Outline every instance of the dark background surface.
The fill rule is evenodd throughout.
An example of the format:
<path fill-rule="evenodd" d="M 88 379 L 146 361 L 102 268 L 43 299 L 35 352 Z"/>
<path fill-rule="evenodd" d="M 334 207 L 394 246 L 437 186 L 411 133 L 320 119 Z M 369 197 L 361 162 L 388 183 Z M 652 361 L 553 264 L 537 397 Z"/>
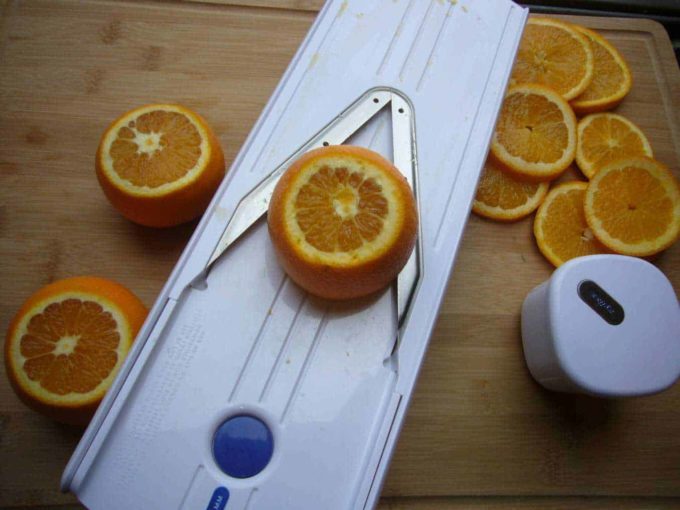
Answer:
<path fill-rule="evenodd" d="M 677 60 L 680 66 L 680 0 L 519 0 L 520 4 L 528 6 L 533 13 L 558 14 L 591 15 L 625 17 L 642 17 L 652 19 L 663 24 L 669 34 Z"/>

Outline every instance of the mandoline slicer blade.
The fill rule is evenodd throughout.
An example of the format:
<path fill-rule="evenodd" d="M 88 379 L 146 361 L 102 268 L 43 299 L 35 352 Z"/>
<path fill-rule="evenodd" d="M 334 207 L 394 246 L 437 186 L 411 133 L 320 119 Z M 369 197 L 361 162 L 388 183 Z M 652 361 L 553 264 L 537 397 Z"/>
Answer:
<path fill-rule="evenodd" d="M 210 205 L 153 308 L 124 365 L 69 462 L 62 479 L 62 489 L 73 491 L 90 510 L 130 508 L 260 510 L 370 509 L 375 506 L 448 281 L 528 11 L 507 0 L 330 0 L 322 9 Z M 421 272 L 405 318 L 398 328 L 396 284 L 374 299 L 341 304 L 319 300 L 298 289 L 278 267 L 263 219 L 251 226 L 205 271 L 236 208 L 252 189 L 355 101 L 373 89 L 392 89 L 408 100 L 415 141 L 412 152 L 418 168 Z M 345 142 L 367 146 L 391 159 L 400 137 L 394 132 L 390 109 L 384 108 Z M 255 425 L 265 424 L 269 432 L 250 427 L 236 427 L 243 441 L 235 446 L 214 434 L 224 421 L 239 415 L 253 416 Z M 228 475 L 218 466 L 213 450 L 233 464 Z M 205 272 L 202 285 L 195 277 Z"/>

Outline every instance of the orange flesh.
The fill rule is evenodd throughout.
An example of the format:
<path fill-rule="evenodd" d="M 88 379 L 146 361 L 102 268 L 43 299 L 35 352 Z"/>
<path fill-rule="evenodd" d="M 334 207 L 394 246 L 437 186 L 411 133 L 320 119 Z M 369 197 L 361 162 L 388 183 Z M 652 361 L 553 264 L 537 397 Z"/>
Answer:
<path fill-rule="evenodd" d="M 586 33 L 583 33 L 589 40 L 593 51 L 595 71 L 591 82 L 585 90 L 577 98 L 577 102 L 590 101 L 610 96 L 620 90 L 622 85 L 625 81 L 624 73 L 620 66 L 609 51 Z"/>
<path fill-rule="evenodd" d="M 586 222 L 584 210 L 585 189 L 574 189 L 558 196 L 550 203 L 545 220 L 542 225 L 542 232 L 544 241 L 559 258 L 564 261 L 581 256 L 602 253 L 603 249 L 595 239 Z"/>
<path fill-rule="evenodd" d="M 538 83 L 552 87 L 560 94 L 570 91 L 579 85 L 585 77 L 585 67 L 580 64 L 586 60 L 586 55 L 581 44 L 574 37 L 564 30 L 556 27 L 529 23 L 526 27 L 519 49 L 512 77 L 518 83 Z"/>
<path fill-rule="evenodd" d="M 86 393 L 92 391 L 109 375 L 116 365 L 118 358 L 117 350 L 120 340 L 117 325 L 111 314 L 94 302 L 70 298 L 62 301 L 51 303 L 42 312 L 32 316 L 27 326 L 27 331 L 20 340 L 20 351 L 22 356 L 26 358 L 23 368 L 29 378 L 40 383 L 45 390 L 60 395 L 71 393 Z"/>
<path fill-rule="evenodd" d="M 296 220 L 308 243 L 323 252 L 347 252 L 357 249 L 366 242 L 374 240 L 383 229 L 383 224 L 388 212 L 388 200 L 383 196 L 381 186 L 372 178 L 366 178 L 359 172 L 351 172 L 345 167 L 332 168 L 324 165 L 300 189 L 295 199 Z"/>
<path fill-rule="evenodd" d="M 673 220 L 673 204 L 661 183 L 645 170 L 633 167 L 625 167 L 608 173 L 600 182 L 594 201 L 594 212 L 608 234 L 626 243 L 633 244 L 648 240 L 654 240 L 664 234 Z"/>
<path fill-rule="evenodd" d="M 568 130 L 564 122 L 563 112 L 553 103 L 543 96 L 515 93 L 505 98 L 496 131 L 497 141 L 512 155 L 533 163 L 549 163 L 559 160 L 562 156 L 568 144 Z"/>
<path fill-rule="evenodd" d="M 155 188 L 183 177 L 188 171 L 195 167 L 201 155 L 201 137 L 197 129 L 185 115 L 175 112 L 156 110 L 142 115 L 118 130 L 116 139 L 112 144 L 109 152 L 113 161 L 113 168 L 119 176 L 135 185 Z"/>
<path fill-rule="evenodd" d="M 582 151 L 586 160 L 592 163 L 595 169 L 603 166 L 617 159 L 630 156 L 648 155 L 640 136 L 625 123 L 615 118 L 603 116 L 592 120 L 583 131 Z"/>
<path fill-rule="evenodd" d="M 504 209 L 514 209 L 523 205 L 532 197 L 537 193 L 540 184 L 520 181 L 509 176 L 506 173 L 487 163 L 476 194 L 476 200 L 492 207 L 500 207 Z"/>

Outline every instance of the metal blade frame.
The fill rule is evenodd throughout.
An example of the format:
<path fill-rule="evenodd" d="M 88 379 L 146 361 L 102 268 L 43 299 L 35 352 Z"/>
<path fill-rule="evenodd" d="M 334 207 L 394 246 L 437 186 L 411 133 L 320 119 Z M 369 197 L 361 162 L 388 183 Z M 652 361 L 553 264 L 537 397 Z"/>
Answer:
<path fill-rule="evenodd" d="M 415 134 L 415 120 L 412 104 L 405 95 L 393 88 L 380 87 L 370 89 L 304 144 L 249 192 L 238 204 L 204 269 L 191 285 L 195 288 L 205 288 L 206 278 L 214 265 L 227 250 L 267 212 L 273 191 L 280 178 L 290 165 L 303 154 L 313 149 L 325 146 L 342 144 L 384 108 L 391 107 L 391 118 L 393 142 L 393 163 L 406 179 L 414 193 L 417 205 L 419 205 L 417 182 L 417 160 Z M 422 270 L 421 238 L 420 231 L 414 251 L 397 278 L 397 317 L 399 329 L 403 324 L 413 295 Z"/>

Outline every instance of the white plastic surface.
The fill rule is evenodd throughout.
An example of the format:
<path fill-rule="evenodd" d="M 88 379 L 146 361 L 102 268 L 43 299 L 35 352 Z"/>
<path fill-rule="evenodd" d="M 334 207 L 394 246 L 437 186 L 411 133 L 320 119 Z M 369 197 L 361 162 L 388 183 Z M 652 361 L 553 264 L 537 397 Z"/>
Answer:
<path fill-rule="evenodd" d="M 535 379 L 547 388 L 558 391 L 577 392 L 610 397 L 642 395 L 661 391 L 673 384 L 680 374 L 680 307 L 672 286 L 663 273 L 653 265 L 641 259 L 614 255 L 599 255 L 573 259 L 556 270 L 551 279 L 534 289 L 525 300 L 522 311 L 522 332 L 524 351 L 528 366 Z M 580 283 L 588 280 L 593 281 L 619 303 L 625 312 L 623 321 L 616 325 L 608 323 L 580 298 L 577 291 Z"/>
<path fill-rule="evenodd" d="M 507 0 L 445 2 L 437 0 L 334 1 L 327 2 L 228 174 L 158 300 L 120 374 L 67 466 L 62 482 L 91 510 L 130 508 L 206 509 L 216 487 L 226 487 L 230 495 L 226 509 L 361 509 L 375 506 L 451 271 L 527 13 Z M 383 364 L 397 334 L 393 288 L 373 299 L 334 305 L 306 295 L 285 276 L 275 259 L 264 221 L 253 227 L 215 265 L 203 290 L 188 285 L 206 264 L 239 200 L 276 166 L 362 94 L 377 85 L 397 88 L 414 103 L 424 270 L 403 329 L 396 357 Z M 266 469 L 253 478 L 238 480 L 221 473 L 211 454 L 213 431 L 226 417 L 243 412 L 258 416 L 271 427 L 275 443 L 274 457 Z M 387 112 L 382 112 L 349 141 L 391 156 L 391 130 Z"/>

